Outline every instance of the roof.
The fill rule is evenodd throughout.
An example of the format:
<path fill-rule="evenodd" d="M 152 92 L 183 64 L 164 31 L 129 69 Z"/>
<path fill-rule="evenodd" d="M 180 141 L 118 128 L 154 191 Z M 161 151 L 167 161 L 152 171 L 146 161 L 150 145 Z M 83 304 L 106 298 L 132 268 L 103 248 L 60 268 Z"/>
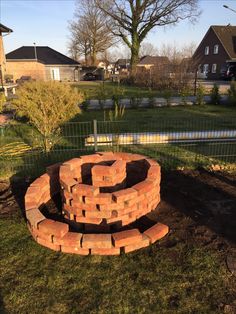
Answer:
<path fill-rule="evenodd" d="M 168 57 L 162 56 L 145 56 L 141 58 L 139 63 L 137 64 L 140 65 L 154 65 L 165 64 L 169 63 L 169 61 Z"/>
<path fill-rule="evenodd" d="M 0 33 L 8 33 L 13 32 L 13 30 L 0 23 Z"/>
<path fill-rule="evenodd" d="M 45 64 L 56 65 L 76 65 L 80 64 L 80 63 L 70 58 L 51 48 L 47 46 L 36 46 L 37 60 Z M 7 54 L 6 55 L 7 62 L 9 60 L 18 60 L 16 61 L 25 60 L 35 60 L 35 47 L 33 46 L 23 46 L 19 48 Z"/>
<path fill-rule="evenodd" d="M 231 58 L 236 58 L 236 26 L 233 26 L 229 25 L 225 26 L 213 25 L 211 27 L 220 41 Z"/>
<path fill-rule="evenodd" d="M 120 65 L 129 65 L 130 63 L 130 59 L 118 59 L 115 63 L 115 64 Z"/>

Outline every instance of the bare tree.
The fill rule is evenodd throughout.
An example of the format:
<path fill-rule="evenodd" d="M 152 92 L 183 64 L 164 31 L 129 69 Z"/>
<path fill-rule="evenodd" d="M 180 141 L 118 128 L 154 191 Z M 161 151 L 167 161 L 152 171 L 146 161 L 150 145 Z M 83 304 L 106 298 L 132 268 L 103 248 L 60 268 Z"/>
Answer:
<path fill-rule="evenodd" d="M 113 33 L 121 38 L 131 51 L 131 65 L 132 71 L 136 71 L 136 66 L 139 60 L 140 45 L 151 30 L 158 26 L 164 26 L 177 23 L 182 20 L 188 19 L 192 21 L 196 20 L 200 13 L 198 6 L 198 0 L 95 0 L 97 5 L 100 9 L 103 12 L 114 21 Z"/>
<path fill-rule="evenodd" d="M 139 56 L 141 57 L 149 55 L 150 56 L 157 56 L 158 54 L 158 49 L 152 44 L 148 42 L 144 42 L 142 43 L 141 43 Z"/>
<path fill-rule="evenodd" d="M 71 37 L 69 47 L 70 51 L 76 52 L 80 55 L 84 56 L 86 65 L 90 63 L 93 65 L 96 65 L 97 59 L 97 55 L 105 51 L 115 43 L 114 36 L 110 30 L 111 28 L 111 19 L 103 12 L 99 8 L 95 6 L 94 0 L 84 1 L 86 0 L 78 0 L 75 13 L 74 20 L 70 22 L 69 26 L 71 33 Z"/>

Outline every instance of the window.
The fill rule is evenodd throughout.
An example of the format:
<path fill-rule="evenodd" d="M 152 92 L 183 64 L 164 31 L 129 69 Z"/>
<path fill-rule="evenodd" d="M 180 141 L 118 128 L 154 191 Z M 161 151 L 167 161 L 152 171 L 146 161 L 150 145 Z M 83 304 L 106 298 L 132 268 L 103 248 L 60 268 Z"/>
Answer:
<path fill-rule="evenodd" d="M 209 46 L 206 46 L 205 49 L 205 55 L 209 55 Z"/>
<path fill-rule="evenodd" d="M 212 73 L 216 73 L 217 68 L 217 64 L 212 64 Z"/>
<path fill-rule="evenodd" d="M 203 73 L 208 73 L 209 68 L 209 64 L 204 64 L 203 67 Z"/>
<path fill-rule="evenodd" d="M 213 52 L 214 54 L 218 54 L 219 50 L 219 45 L 214 45 L 214 49 Z"/>

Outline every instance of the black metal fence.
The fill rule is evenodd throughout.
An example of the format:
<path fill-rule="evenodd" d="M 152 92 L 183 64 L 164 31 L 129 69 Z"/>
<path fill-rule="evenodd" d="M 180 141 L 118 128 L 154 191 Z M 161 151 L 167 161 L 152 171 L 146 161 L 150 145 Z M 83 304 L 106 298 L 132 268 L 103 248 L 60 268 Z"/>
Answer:
<path fill-rule="evenodd" d="M 40 136 L 32 129 L 22 129 L 24 126 L 16 125 L 10 125 L 4 129 L 0 129 L 0 162 L 1 172 L 8 171 L 19 173 L 28 174 L 33 176 L 38 174 L 44 172 L 46 166 L 57 162 L 61 162 L 76 156 L 107 150 L 139 153 L 156 159 L 165 169 L 174 169 L 184 167 L 189 167 L 194 168 L 201 166 L 232 164 L 236 162 L 236 118 L 229 118 L 225 119 L 217 118 L 206 119 L 202 118 L 196 119 L 170 119 L 166 118 L 153 123 L 148 123 L 138 124 L 134 121 L 105 121 L 71 122 L 67 123 L 62 126 L 58 137 L 50 152 L 43 152 L 40 145 Z"/>

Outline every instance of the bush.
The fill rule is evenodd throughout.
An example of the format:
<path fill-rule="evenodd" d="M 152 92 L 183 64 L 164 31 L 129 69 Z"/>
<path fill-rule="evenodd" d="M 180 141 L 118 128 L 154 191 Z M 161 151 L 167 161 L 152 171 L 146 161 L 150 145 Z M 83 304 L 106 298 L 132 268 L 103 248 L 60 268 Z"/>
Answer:
<path fill-rule="evenodd" d="M 220 103 L 221 97 L 219 93 L 219 88 L 217 84 L 214 84 L 213 88 L 211 90 L 211 95 L 210 93 L 211 99 L 211 103 L 215 105 L 219 105 Z"/>
<path fill-rule="evenodd" d="M 180 97 L 181 95 L 181 100 L 183 105 L 187 105 L 187 97 L 190 96 L 191 92 L 190 88 L 188 86 L 184 86 L 181 90 Z"/>
<path fill-rule="evenodd" d="M 4 105 L 6 101 L 6 98 L 4 93 L 2 92 L 0 92 L 0 113 L 3 111 Z"/>
<path fill-rule="evenodd" d="M 203 105 L 205 104 L 204 97 L 205 93 L 205 89 L 203 85 L 201 84 L 200 84 L 197 89 L 196 94 L 196 105 Z"/>
<path fill-rule="evenodd" d="M 33 82 L 28 82 L 23 84 L 19 89 L 17 94 L 18 98 L 12 101 L 18 116 L 26 116 L 33 127 L 39 132 L 42 137 L 43 148 L 47 153 L 57 141 L 60 133 L 60 125 L 72 118 L 78 113 L 80 113 L 79 105 L 83 99 L 82 93 L 79 93 L 76 89 L 64 84 L 57 82 L 48 82 L 37 81 Z"/>
<path fill-rule="evenodd" d="M 235 105 L 236 103 L 236 81 L 232 81 L 230 85 L 230 87 L 228 91 L 229 101 L 230 104 Z"/>
<path fill-rule="evenodd" d="M 165 89 L 167 90 L 164 90 L 162 94 L 163 94 L 163 98 L 164 97 L 166 101 L 166 105 L 169 106 L 170 106 L 170 102 L 172 94 L 172 91 L 169 89 Z"/>

